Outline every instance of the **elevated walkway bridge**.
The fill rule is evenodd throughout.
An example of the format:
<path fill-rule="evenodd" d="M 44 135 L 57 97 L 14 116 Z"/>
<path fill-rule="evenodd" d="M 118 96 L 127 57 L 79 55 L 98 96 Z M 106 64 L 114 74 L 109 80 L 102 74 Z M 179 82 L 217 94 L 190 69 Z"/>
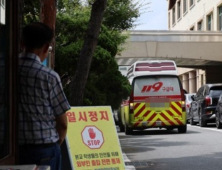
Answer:
<path fill-rule="evenodd" d="M 115 57 L 117 62 L 119 66 L 129 66 L 136 61 L 141 60 L 167 59 L 175 61 L 178 67 L 184 67 L 197 69 L 201 69 L 205 70 L 206 74 L 206 83 L 212 83 L 219 82 L 218 79 L 222 82 L 222 31 L 130 31 L 125 34 L 129 34 L 129 37 L 127 41 L 123 46 L 123 51 Z"/>

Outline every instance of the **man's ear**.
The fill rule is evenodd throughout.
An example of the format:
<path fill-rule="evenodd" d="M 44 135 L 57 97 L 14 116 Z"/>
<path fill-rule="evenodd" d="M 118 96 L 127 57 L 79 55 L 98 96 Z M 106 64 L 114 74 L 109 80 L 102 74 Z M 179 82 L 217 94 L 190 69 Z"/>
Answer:
<path fill-rule="evenodd" d="M 46 44 L 43 49 L 43 52 L 46 53 L 47 53 L 50 45 L 48 44 Z"/>

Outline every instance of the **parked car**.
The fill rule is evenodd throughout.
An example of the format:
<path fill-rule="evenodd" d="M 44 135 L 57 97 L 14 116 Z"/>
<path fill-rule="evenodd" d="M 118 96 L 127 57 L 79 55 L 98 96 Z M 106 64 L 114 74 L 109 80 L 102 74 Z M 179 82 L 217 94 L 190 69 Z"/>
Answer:
<path fill-rule="evenodd" d="M 192 101 L 191 96 L 197 94 L 195 93 L 187 93 L 189 94 L 185 94 L 185 107 L 187 119 L 188 122 L 190 119 L 190 113 L 191 103 Z"/>
<path fill-rule="evenodd" d="M 222 84 L 206 84 L 199 88 L 199 89 L 196 95 L 191 96 L 191 97 L 193 101 L 191 102 L 190 123 L 192 125 L 196 125 L 194 124 L 199 123 L 200 127 L 204 127 L 207 126 L 207 123 L 215 122 L 215 112 L 219 97 L 222 92 Z"/>

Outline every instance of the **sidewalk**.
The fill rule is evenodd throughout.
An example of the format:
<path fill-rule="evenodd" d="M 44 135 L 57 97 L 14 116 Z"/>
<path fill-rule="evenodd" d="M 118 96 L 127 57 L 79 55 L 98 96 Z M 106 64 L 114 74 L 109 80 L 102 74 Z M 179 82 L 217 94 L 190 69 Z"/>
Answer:
<path fill-rule="evenodd" d="M 134 166 L 124 166 L 126 167 L 125 170 L 136 170 Z"/>

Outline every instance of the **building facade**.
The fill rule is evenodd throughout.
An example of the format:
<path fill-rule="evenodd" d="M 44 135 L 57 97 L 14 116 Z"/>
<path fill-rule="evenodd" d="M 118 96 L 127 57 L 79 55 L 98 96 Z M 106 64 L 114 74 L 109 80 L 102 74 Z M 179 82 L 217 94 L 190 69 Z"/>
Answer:
<path fill-rule="evenodd" d="M 180 30 L 201 31 L 222 31 L 222 0 L 168 0 L 169 5 L 168 14 L 168 30 Z M 179 74 L 183 84 L 184 89 L 191 93 L 195 93 L 201 85 L 206 84 L 206 71 L 198 69 L 194 69 L 180 68 L 179 70 Z"/>

